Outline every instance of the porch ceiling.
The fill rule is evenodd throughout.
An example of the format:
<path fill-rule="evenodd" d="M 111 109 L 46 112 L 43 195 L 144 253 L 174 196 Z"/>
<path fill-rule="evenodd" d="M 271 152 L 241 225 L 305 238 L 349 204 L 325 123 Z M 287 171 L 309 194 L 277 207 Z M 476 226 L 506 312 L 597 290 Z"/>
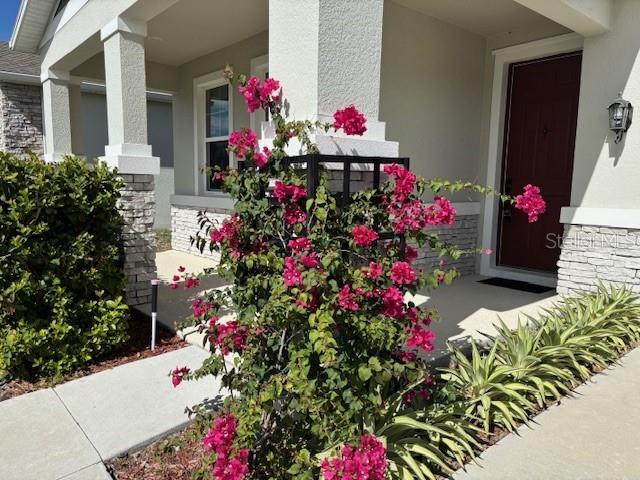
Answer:
<path fill-rule="evenodd" d="M 443 21 L 457 26 L 463 29 L 486 37 L 509 31 L 513 29 L 543 22 L 553 22 L 545 17 L 511 0 L 392 0 L 399 4 Z"/>
<path fill-rule="evenodd" d="M 264 31 L 268 29 L 268 0 L 182 0 L 148 22 L 148 37 L 146 43 L 146 54 L 149 61 L 175 66 L 181 65 L 212 51 L 220 49 Z"/>

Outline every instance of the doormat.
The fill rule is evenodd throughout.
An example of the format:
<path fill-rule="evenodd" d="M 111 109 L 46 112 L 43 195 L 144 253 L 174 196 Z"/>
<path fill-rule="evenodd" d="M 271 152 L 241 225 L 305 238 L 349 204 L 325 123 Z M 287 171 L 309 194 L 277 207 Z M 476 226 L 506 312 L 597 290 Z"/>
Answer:
<path fill-rule="evenodd" d="M 554 288 L 534 284 L 527 282 L 494 277 L 486 279 L 479 280 L 479 283 L 500 287 L 538 294 L 544 293 L 555 290 Z"/>

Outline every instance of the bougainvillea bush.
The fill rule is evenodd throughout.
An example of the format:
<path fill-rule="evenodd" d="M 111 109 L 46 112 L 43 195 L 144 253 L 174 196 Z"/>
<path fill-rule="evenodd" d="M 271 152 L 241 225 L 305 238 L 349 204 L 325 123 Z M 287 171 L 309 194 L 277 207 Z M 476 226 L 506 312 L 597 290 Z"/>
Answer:
<path fill-rule="evenodd" d="M 101 163 L 90 169 L 81 159 L 68 157 L 58 164 L 46 163 L 34 156 L 22 157 L 0 152 L 0 377 L 27 378 L 63 374 L 111 351 L 127 339 L 128 310 L 121 298 L 125 282 L 118 245 L 123 223 L 116 206 L 122 184 L 115 172 Z"/>
<path fill-rule="evenodd" d="M 206 375 L 219 375 L 230 393 L 204 441 L 212 476 L 216 480 L 311 478 L 379 480 L 399 476 L 398 467 L 387 458 L 386 437 L 375 435 L 376 421 L 400 395 L 405 409 L 428 400 L 429 370 L 420 355 L 433 349 L 434 334 L 429 326 L 436 313 L 405 300 L 407 294 L 453 281 L 457 273 L 441 262 L 437 267 L 424 269 L 414 265 L 418 248 L 436 249 L 449 258 L 471 253 L 441 242 L 433 228 L 453 225 L 457 212 L 443 193 L 464 189 L 490 194 L 491 190 L 467 183 L 422 179 L 403 167 L 392 163 L 383 167 L 386 180 L 378 191 L 367 190 L 354 193 L 347 204 L 338 203 L 323 174 L 314 193 L 306 191 L 305 171 L 285 166 L 286 148 L 293 137 L 310 153 L 318 150 L 310 140 L 312 132 L 338 132 L 349 135 L 362 135 L 366 130 L 366 118 L 352 105 L 336 111 L 333 123 L 286 120 L 281 111 L 281 87 L 275 79 L 262 80 L 238 76 L 237 83 L 250 111 L 267 109 L 276 132 L 272 145 L 259 147 L 256 134 L 246 129 L 230 135 L 229 150 L 249 168 L 213 173 L 236 202 L 233 214 L 219 226 L 201 213 L 201 232 L 193 239 L 200 248 L 220 252 L 219 274 L 232 280 L 233 289 L 211 291 L 194 302 L 193 321 L 210 341 L 211 356 L 195 373 L 180 367 L 173 372 L 173 383 Z M 519 205 L 535 205 L 538 215 L 543 206 L 537 193 L 536 201 L 520 201 Z M 187 286 L 198 286 L 197 279 L 181 275 Z M 517 202 L 508 196 L 501 200 Z"/>

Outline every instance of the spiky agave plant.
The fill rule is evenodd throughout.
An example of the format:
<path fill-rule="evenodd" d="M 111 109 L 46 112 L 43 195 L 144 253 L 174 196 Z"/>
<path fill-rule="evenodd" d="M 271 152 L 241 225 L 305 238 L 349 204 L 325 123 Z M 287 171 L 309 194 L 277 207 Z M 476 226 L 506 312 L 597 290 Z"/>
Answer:
<path fill-rule="evenodd" d="M 499 335 L 494 340 L 497 344 L 497 359 L 505 365 L 513 367 L 509 374 L 515 382 L 520 382 L 532 386 L 535 390 L 532 395 L 541 409 L 548 397 L 557 400 L 570 391 L 570 387 L 573 377 L 570 370 L 556 365 L 555 356 L 567 354 L 561 350 L 541 346 L 540 338 L 542 333 L 537 322 L 531 319 L 529 324 L 525 325 L 519 321 L 516 329 L 512 330 L 500 320 L 500 325 L 495 325 Z"/>
<path fill-rule="evenodd" d="M 386 443 L 389 475 L 395 480 L 435 480 L 437 474 L 453 474 L 456 466 L 463 466 L 467 460 L 476 458 L 475 451 L 482 449 L 477 435 L 484 432 L 465 413 L 464 405 L 459 402 L 448 403 L 434 402 L 421 409 L 407 410 L 403 400 L 404 394 L 416 385 L 412 385 L 406 390 L 395 395 L 391 400 L 384 414 L 374 422 L 375 435 Z"/>
<path fill-rule="evenodd" d="M 494 425 L 499 425 L 511 431 L 518 427 L 518 423 L 528 423 L 528 416 L 527 411 L 533 410 L 533 403 L 526 397 L 536 394 L 537 390 L 532 386 L 524 382 L 514 380 L 514 376 L 517 372 L 513 366 L 503 364 L 497 356 L 497 349 L 500 342 L 494 342 L 490 350 L 486 353 L 481 354 L 475 342 L 471 346 L 471 355 L 470 359 L 461 350 L 449 345 L 449 349 L 452 354 L 455 365 L 449 368 L 442 369 L 442 378 L 448 382 L 448 388 L 452 389 L 467 405 L 465 412 L 471 418 L 476 418 L 480 420 L 485 430 L 490 431 Z"/>

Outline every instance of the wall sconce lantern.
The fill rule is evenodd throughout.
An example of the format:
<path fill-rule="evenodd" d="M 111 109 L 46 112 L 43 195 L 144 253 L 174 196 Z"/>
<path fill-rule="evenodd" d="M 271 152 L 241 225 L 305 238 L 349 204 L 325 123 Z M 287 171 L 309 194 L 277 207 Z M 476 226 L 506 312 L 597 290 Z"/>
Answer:
<path fill-rule="evenodd" d="M 632 122 L 633 108 L 632 104 L 628 101 L 622 98 L 622 93 L 619 93 L 618 98 L 608 106 L 609 116 L 609 129 L 616 133 L 615 143 L 619 143 L 621 141 L 624 134 L 629 128 Z"/>

